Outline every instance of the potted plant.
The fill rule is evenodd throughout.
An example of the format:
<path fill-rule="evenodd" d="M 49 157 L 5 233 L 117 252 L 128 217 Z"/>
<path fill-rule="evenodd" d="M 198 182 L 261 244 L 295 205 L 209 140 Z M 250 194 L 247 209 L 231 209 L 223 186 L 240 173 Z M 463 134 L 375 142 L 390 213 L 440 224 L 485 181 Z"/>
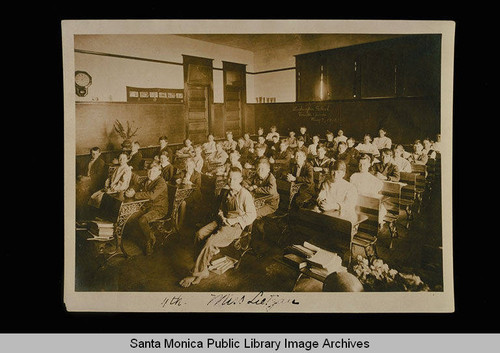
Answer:
<path fill-rule="evenodd" d="M 136 135 L 139 128 L 135 128 L 135 130 L 134 131 L 130 124 L 128 120 L 126 123 L 126 130 L 119 120 L 115 120 L 114 124 L 114 128 L 115 130 L 120 136 L 123 140 L 121 146 L 123 150 L 130 150 L 132 145 L 132 138 Z"/>

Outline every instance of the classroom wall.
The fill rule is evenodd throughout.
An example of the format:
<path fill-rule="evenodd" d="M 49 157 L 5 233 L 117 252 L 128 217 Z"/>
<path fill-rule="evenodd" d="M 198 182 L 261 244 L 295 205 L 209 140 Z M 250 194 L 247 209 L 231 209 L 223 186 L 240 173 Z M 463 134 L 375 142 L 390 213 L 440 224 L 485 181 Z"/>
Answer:
<path fill-rule="evenodd" d="M 125 127 L 128 120 L 134 129 L 138 127 L 137 135 L 132 139 L 139 141 L 142 147 L 159 144 L 158 139 L 161 135 L 167 135 L 170 143 L 181 143 L 185 136 L 184 109 L 184 104 L 139 104 L 100 102 L 102 103 L 76 103 L 76 154 L 88 154 L 91 147 L 98 146 L 104 151 L 121 149 L 122 138 L 114 130 L 114 123 L 117 118 Z"/>
<path fill-rule="evenodd" d="M 431 100 L 423 99 L 392 99 L 302 103 L 252 104 L 246 113 L 254 118 L 256 127 L 262 126 L 266 131 L 273 125 L 278 126 L 278 132 L 282 135 L 287 135 L 290 129 L 297 131 L 303 123 L 311 134 L 318 133 L 324 139 L 326 130 L 337 132 L 339 128 L 343 129 L 346 136 L 361 140 L 365 133 L 369 133 L 374 137 L 378 135 L 378 129 L 383 126 L 387 129 L 388 135 L 395 142 L 406 144 L 412 143 L 416 139 L 428 137 L 434 138 L 440 130 L 440 112 L 439 103 Z"/>
<path fill-rule="evenodd" d="M 75 50 L 95 52 L 136 57 L 165 61 L 182 64 L 184 55 L 197 56 L 213 59 L 213 67 L 222 69 L 222 61 L 246 64 L 249 71 L 253 71 L 253 53 L 245 50 L 213 44 L 198 40 L 172 35 L 75 35 Z M 183 66 L 121 58 L 94 55 L 86 53 L 75 52 L 75 70 L 87 71 L 92 77 L 92 84 L 86 97 L 75 97 L 76 101 L 126 102 L 126 86 L 184 89 Z M 222 71 L 214 69 L 214 102 L 223 103 L 223 88 Z M 253 92 L 253 87 L 249 87 L 248 91 Z"/>

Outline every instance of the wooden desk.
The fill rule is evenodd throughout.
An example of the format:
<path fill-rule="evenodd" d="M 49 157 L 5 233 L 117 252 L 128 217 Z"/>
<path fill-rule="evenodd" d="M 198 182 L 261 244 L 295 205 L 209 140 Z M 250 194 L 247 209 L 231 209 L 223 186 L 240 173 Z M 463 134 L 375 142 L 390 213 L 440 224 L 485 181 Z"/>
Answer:
<path fill-rule="evenodd" d="M 290 182 L 281 179 L 277 179 L 277 188 L 280 195 L 280 208 L 284 209 L 288 211 L 291 207 L 293 200 L 295 196 L 299 191 L 303 183 Z"/>
<path fill-rule="evenodd" d="M 416 200 L 417 196 L 416 186 L 417 180 L 417 174 L 413 173 L 401 172 L 400 175 L 400 182 L 407 184 L 401 188 L 400 205 L 405 207 L 405 211 L 407 215 L 407 221 L 406 228 L 410 228 L 411 221 L 413 220 L 413 213 L 412 208 Z"/>
<path fill-rule="evenodd" d="M 316 191 L 319 191 L 319 189 L 321 185 L 326 179 L 328 175 L 328 174 L 323 171 L 315 171 L 313 172 L 315 187 L 316 187 Z"/>
<path fill-rule="evenodd" d="M 169 209 L 167 216 L 170 220 L 171 218 L 174 229 L 177 233 L 181 227 L 183 223 L 185 208 L 186 201 L 197 188 L 190 185 L 168 183 L 167 185 L 168 189 Z"/>
<path fill-rule="evenodd" d="M 220 193 L 223 187 L 227 185 L 227 177 L 223 175 L 219 175 L 208 173 L 201 173 L 201 186 L 203 194 L 207 193 L 206 195 L 210 194 L 213 196 L 217 197 Z"/>
<path fill-rule="evenodd" d="M 407 186 L 407 184 L 402 182 L 384 181 L 382 189 L 379 193 L 387 197 L 384 204 L 388 214 L 384 218 L 384 222 L 388 223 L 390 233 L 392 238 L 397 238 L 399 236 L 397 228 L 396 223 L 398 219 L 401 206 L 401 195 L 403 187 Z M 392 246 L 392 239 L 391 240 L 391 248 Z"/>
<path fill-rule="evenodd" d="M 299 232 L 307 236 L 306 240 L 328 250 L 332 249 L 332 241 L 338 247 L 342 249 L 351 249 L 351 243 L 354 236 L 358 231 L 360 224 L 368 219 L 367 215 L 354 212 L 344 213 L 337 210 L 333 211 L 320 212 L 310 209 L 301 208 L 297 213 L 296 219 L 294 223 L 294 227 Z"/>
<path fill-rule="evenodd" d="M 254 203 L 255 207 L 257 210 L 261 208 L 267 204 L 271 203 L 278 198 L 279 198 L 279 195 L 259 194 L 260 193 L 251 192 L 252 195 L 254 199 Z"/>
<path fill-rule="evenodd" d="M 125 225 L 131 215 L 141 210 L 149 200 L 148 199 L 140 200 L 125 197 L 123 192 L 113 194 L 104 194 L 99 212 L 99 217 L 114 223 L 114 234 L 115 248 L 113 252 L 109 254 L 109 256 L 106 261 L 115 256 L 122 255 L 128 258 L 128 255 L 123 246 L 122 238 Z"/>

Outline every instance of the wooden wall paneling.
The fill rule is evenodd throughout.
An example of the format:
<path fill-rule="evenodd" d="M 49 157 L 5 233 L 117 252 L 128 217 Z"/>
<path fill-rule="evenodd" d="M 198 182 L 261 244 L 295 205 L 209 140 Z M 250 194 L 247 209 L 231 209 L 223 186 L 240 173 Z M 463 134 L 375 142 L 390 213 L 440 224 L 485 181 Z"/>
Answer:
<path fill-rule="evenodd" d="M 326 99 L 329 100 L 353 99 L 360 95 L 357 91 L 357 62 L 358 60 L 357 51 L 344 49 L 331 52 L 327 57 L 325 75 Z"/>
<path fill-rule="evenodd" d="M 122 140 L 114 130 L 113 125 L 117 118 L 124 126 L 128 120 L 135 127 L 139 127 L 137 134 L 133 139 L 138 140 L 142 146 L 158 145 L 158 138 L 162 135 L 168 136 L 170 143 L 181 143 L 185 136 L 184 120 L 185 110 L 184 104 L 137 104 L 122 102 L 106 102 L 92 103 L 76 103 L 75 117 L 76 129 L 75 134 L 76 154 L 86 154 L 93 146 L 99 146 L 103 151 L 120 149 Z"/>
<path fill-rule="evenodd" d="M 397 65 L 399 61 L 399 52 L 393 47 L 382 46 L 380 47 L 371 48 L 360 55 L 361 96 L 363 98 L 370 98 L 393 97 L 397 96 L 397 79 L 396 75 Z"/>
<path fill-rule="evenodd" d="M 441 35 L 430 36 L 413 38 L 411 42 L 405 43 L 405 48 L 401 62 L 401 95 L 406 97 L 419 96 L 439 96 L 440 90 L 441 66 Z"/>

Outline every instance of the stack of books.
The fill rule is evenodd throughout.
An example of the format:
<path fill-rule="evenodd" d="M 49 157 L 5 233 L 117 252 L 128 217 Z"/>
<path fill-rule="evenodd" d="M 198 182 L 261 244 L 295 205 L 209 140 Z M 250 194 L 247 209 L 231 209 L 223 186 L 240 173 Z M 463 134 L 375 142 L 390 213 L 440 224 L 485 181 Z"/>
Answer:
<path fill-rule="evenodd" d="M 113 238 L 114 228 L 114 224 L 111 222 L 104 221 L 98 220 L 93 220 L 95 221 L 88 222 L 87 227 L 88 225 L 88 230 L 97 241 L 97 239 L 102 240 L 109 240 Z"/>
<path fill-rule="evenodd" d="M 300 270 L 304 269 L 320 277 L 324 278 L 334 272 L 345 272 L 347 271 L 346 267 L 342 266 L 342 259 L 335 253 L 321 248 L 307 242 L 305 241 L 303 245 L 297 244 L 290 246 L 285 249 L 284 260 L 286 262 L 296 269 Z"/>
<path fill-rule="evenodd" d="M 223 256 L 219 258 L 211 261 L 209 268 L 208 266 L 209 271 L 213 272 L 220 275 L 224 273 L 231 268 L 233 268 L 237 262 L 237 260 L 232 258 L 228 256 Z"/>

